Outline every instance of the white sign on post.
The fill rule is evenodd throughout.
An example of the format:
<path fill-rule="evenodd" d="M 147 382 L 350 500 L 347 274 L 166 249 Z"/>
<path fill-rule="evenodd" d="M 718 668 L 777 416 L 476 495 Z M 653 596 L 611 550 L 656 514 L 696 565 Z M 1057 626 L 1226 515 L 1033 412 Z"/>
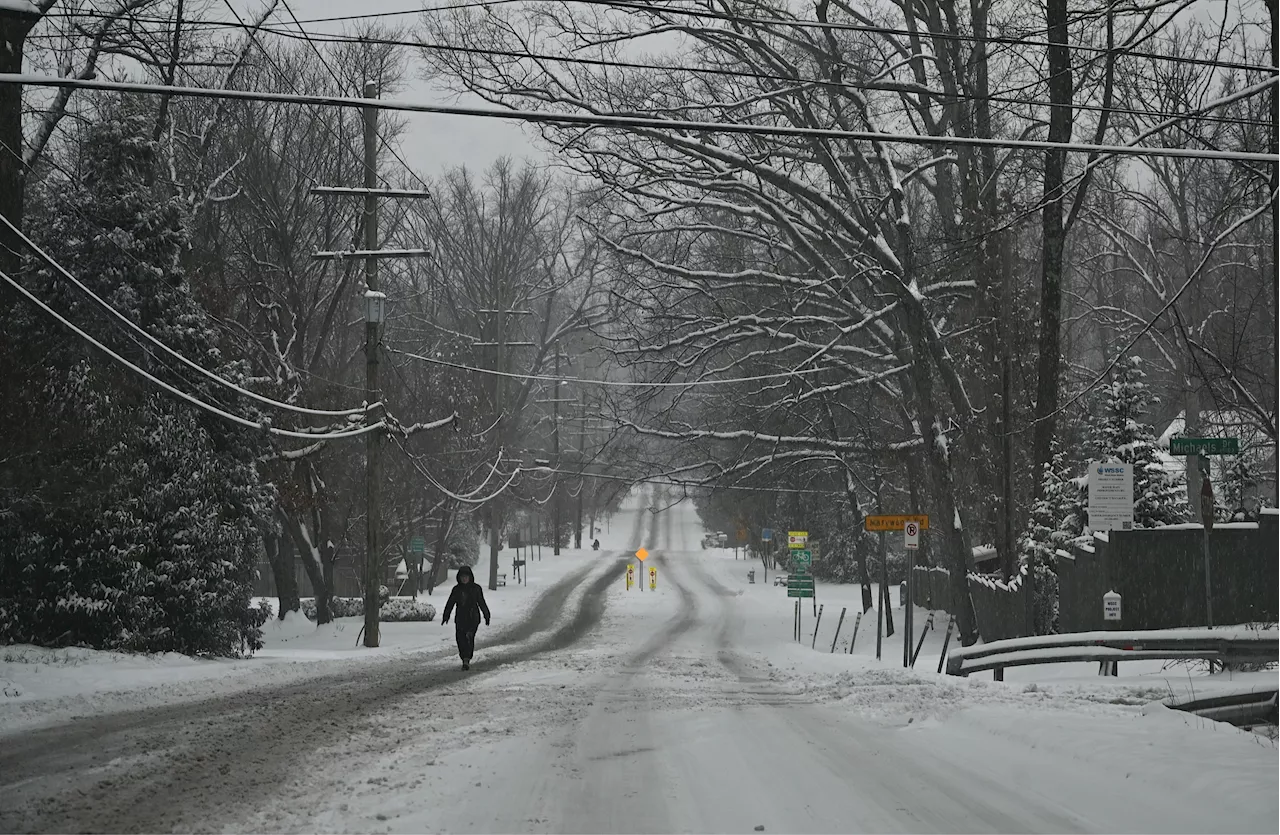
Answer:
<path fill-rule="evenodd" d="M 1103 595 L 1103 616 L 1105 621 L 1120 621 L 1122 618 L 1122 596 L 1112 590 Z"/>
<path fill-rule="evenodd" d="M 911 550 L 917 550 L 919 547 L 919 524 L 913 521 L 905 523 L 903 527 L 905 543 L 905 548 Z"/>
<path fill-rule="evenodd" d="M 1119 462 L 1091 462 L 1088 477 L 1088 505 L 1089 527 L 1096 531 L 1132 530 L 1134 519 L 1134 494 L 1132 465 Z"/>

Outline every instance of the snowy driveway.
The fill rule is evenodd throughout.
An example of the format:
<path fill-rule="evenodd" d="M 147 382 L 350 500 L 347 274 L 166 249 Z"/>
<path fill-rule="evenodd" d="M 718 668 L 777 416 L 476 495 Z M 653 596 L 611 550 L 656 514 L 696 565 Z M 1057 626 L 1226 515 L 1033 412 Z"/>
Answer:
<path fill-rule="evenodd" d="M 651 551 L 659 588 L 624 590 L 620 561 L 609 559 L 553 588 L 503 645 L 479 650 L 474 671 L 462 675 L 442 656 L 379 666 L 376 678 L 353 673 L 212 702 L 99 719 L 0 740 L 0 830 L 471 832 L 801 832 L 1277 832 L 1276 749 L 1270 741 L 1174 712 L 1008 685 L 914 673 L 860 658 L 813 650 L 790 640 L 790 611 L 784 590 L 746 584 L 745 564 L 699 548 L 697 519 L 687 502 L 651 518 L 635 538 Z"/>

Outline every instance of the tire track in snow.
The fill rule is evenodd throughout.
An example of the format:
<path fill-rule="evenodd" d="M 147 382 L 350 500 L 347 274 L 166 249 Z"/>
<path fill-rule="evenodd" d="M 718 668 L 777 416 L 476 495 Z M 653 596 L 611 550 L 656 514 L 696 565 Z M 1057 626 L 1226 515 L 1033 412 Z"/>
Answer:
<path fill-rule="evenodd" d="M 251 690 L 230 696 L 151 709 L 110 714 L 66 725 L 5 736 L 0 747 L 0 832 L 220 830 L 246 808 L 262 808 L 299 781 L 291 773 L 301 755 L 336 743 L 354 722 L 393 703 L 545 653 L 567 648 L 588 633 L 604 615 L 606 589 L 625 571 L 626 557 L 616 557 L 605 566 L 560 581 L 542 596 L 522 623 L 504 631 L 488 646 L 482 668 L 469 674 L 426 661 L 422 654 L 282 686 Z M 561 620 L 561 610 L 597 569 L 571 618 Z M 632 539 L 639 540 L 643 515 L 638 515 Z M 527 647 L 513 646 L 548 633 Z"/>

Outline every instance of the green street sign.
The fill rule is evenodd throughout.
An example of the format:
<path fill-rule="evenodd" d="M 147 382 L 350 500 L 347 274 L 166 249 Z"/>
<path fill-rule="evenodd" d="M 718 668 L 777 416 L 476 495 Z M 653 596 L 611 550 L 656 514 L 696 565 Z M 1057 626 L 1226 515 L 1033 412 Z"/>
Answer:
<path fill-rule="evenodd" d="M 790 598 L 810 598 L 814 597 L 814 590 L 812 587 L 806 588 L 795 588 L 789 587 L 787 595 Z"/>
<path fill-rule="evenodd" d="M 801 549 L 791 551 L 791 561 L 795 570 L 800 570 L 807 571 L 812 563 L 812 551 L 808 549 Z"/>
<path fill-rule="evenodd" d="M 1170 455 L 1235 455 L 1239 454 L 1239 438 L 1206 438 L 1174 437 L 1170 440 Z"/>
<path fill-rule="evenodd" d="M 412 553 L 417 554 L 421 554 L 425 553 L 425 540 L 421 537 L 416 536 L 411 539 L 409 551 Z"/>

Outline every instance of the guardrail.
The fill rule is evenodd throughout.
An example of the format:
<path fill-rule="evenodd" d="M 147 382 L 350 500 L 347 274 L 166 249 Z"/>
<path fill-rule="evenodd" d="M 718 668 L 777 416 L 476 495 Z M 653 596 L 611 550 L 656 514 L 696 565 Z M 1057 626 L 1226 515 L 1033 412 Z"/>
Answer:
<path fill-rule="evenodd" d="M 1238 726 L 1277 724 L 1280 712 L 1278 705 L 1280 690 L 1275 686 L 1247 687 L 1226 692 L 1222 691 L 1196 697 L 1171 697 L 1162 701 L 1169 708 L 1193 713 L 1212 720 L 1226 722 Z"/>
<path fill-rule="evenodd" d="M 1195 658 L 1225 663 L 1273 663 L 1280 660 L 1280 632 L 1276 629 L 1256 629 L 1245 627 L 1128 631 L 1099 631 L 1002 640 L 953 650 L 947 660 L 947 671 L 949 675 L 966 676 L 972 673 L 1008 667 L 1060 662 L 1099 661 L 1115 662 L 1148 659 L 1172 660 Z"/>

